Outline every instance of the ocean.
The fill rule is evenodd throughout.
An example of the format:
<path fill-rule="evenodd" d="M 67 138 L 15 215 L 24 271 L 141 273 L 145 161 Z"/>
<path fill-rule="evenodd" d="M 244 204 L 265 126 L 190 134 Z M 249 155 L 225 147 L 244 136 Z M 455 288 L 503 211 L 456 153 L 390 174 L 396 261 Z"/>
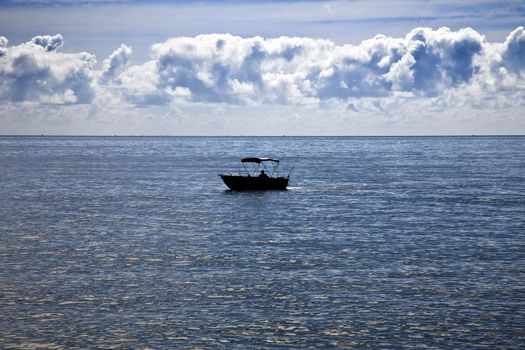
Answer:
<path fill-rule="evenodd" d="M 171 349 L 523 349 L 525 334 L 525 137 L 0 137 L 0 349 L 84 349 L 88 348 Z M 281 176 L 293 170 L 289 191 L 229 192 L 217 174 L 222 171 L 238 171 L 242 156 L 279 157 Z"/>

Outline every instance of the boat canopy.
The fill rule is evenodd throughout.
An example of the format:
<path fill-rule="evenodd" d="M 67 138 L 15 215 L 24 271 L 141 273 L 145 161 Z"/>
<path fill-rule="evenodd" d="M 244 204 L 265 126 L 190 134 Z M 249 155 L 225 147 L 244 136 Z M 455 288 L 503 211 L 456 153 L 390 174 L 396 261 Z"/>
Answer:
<path fill-rule="evenodd" d="M 250 158 L 245 158 L 241 159 L 241 162 L 246 163 L 255 163 L 259 164 L 262 162 L 270 161 L 273 162 L 279 163 L 279 160 L 275 159 L 267 158 L 258 158 L 252 157 Z"/>

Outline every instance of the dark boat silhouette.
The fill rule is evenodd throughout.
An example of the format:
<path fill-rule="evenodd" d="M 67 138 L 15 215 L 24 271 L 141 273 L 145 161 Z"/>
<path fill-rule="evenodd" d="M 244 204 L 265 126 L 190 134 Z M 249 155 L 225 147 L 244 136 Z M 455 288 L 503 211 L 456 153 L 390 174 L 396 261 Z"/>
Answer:
<path fill-rule="evenodd" d="M 256 158 L 252 157 L 240 159 L 244 169 L 245 170 L 238 173 L 240 174 L 220 173 L 219 175 L 227 186 L 234 191 L 267 190 L 286 190 L 288 185 L 290 175 L 283 177 L 275 176 L 279 164 L 279 160 L 270 158 Z M 252 168 L 251 170 L 246 167 L 246 164 L 252 164 Z M 271 169 L 268 169 L 267 165 L 271 165 Z"/>

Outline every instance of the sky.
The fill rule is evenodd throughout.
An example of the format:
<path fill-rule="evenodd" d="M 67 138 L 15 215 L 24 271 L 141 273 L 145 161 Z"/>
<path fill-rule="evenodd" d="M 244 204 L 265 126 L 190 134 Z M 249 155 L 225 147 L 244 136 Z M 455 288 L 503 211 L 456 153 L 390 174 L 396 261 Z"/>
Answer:
<path fill-rule="evenodd" d="M 525 134 L 525 1 L 446 0 L 308 1 L 110 1 L 14 1 L 0 1 L 0 134 L 9 135 L 461 135 Z"/>

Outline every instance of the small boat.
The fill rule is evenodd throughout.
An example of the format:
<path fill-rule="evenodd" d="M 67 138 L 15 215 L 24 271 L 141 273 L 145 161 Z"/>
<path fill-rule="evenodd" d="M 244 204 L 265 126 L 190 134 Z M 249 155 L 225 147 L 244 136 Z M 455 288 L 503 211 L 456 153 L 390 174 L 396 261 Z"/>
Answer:
<path fill-rule="evenodd" d="M 253 157 L 240 159 L 244 169 L 239 172 L 239 174 L 221 173 L 219 175 L 227 186 L 234 191 L 265 190 L 286 190 L 288 185 L 290 173 L 287 177 L 274 176 L 279 165 L 279 160 L 270 158 L 256 158 Z M 251 164 L 252 166 L 250 170 L 245 164 Z"/>

